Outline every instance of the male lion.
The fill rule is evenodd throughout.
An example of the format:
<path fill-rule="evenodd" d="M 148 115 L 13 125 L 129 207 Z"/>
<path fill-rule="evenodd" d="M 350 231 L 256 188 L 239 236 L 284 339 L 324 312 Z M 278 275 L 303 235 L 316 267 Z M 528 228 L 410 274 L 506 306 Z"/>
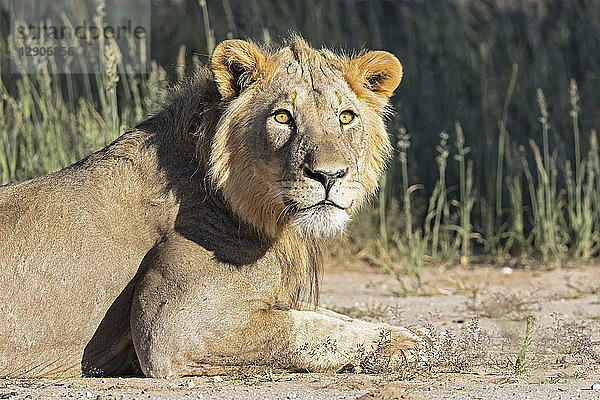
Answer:
<path fill-rule="evenodd" d="M 194 78 L 178 85 L 163 109 L 103 149 L 73 165 L 48 176 L 0 188 L 0 375 L 15 376 L 121 375 L 134 373 L 137 364 L 145 376 L 166 377 L 200 374 L 211 366 L 260 364 L 307 371 L 336 371 L 350 365 L 359 365 L 374 354 L 400 355 L 416 341 L 407 329 L 355 320 L 299 301 L 308 297 L 316 298 L 321 242 L 343 230 L 351 215 L 375 189 L 391 149 L 382 117 L 403 73 L 395 56 L 379 50 L 351 58 L 311 48 L 299 37 L 292 37 L 286 47 L 273 51 L 239 39 L 222 42 L 212 54 L 211 69 L 199 69 Z"/>

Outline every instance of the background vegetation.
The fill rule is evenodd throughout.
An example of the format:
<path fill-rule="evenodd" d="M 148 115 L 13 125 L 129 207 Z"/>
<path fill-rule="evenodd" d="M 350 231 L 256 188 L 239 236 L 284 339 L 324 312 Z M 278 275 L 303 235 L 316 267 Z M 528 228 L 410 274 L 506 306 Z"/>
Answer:
<path fill-rule="evenodd" d="M 108 67 L 104 75 L 62 75 L 50 73 L 11 75 L 8 62 L 9 0 L 0 0 L 1 40 L 0 183 L 9 183 L 54 171 L 109 143 L 124 129 L 143 119 L 154 108 L 161 89 L 190 70 L 193 64 L 206 62 L 215 43 L 231 36 L 275 43 L 292 30 L 301 33 L 312 45 L 349 49 L 365 48 L 390 50 L 402 60 L 406 75 L 393 100 L 397 113 L 388 126 L 398 151 L 382 184 L 375 211 L 364 211 L 337 254 L 358 253 L 370 262 L 382 265 L 407 284 L 407 290 L 419 286 L 419 268 L 428 263 L 485 261 L 527 263 L 532 257 L 547 263 L 585 262 L 598 254 L 600 246 L 600 161 L 594 127 L 600 126 L 600 2 L 593 0 L 482 0 L 387 1 L 383 0 L 152 0 L 151 58 L 155 60 L 147 74 L 133 74 L 120 61 L 117 50 L 107 46 Z"/>

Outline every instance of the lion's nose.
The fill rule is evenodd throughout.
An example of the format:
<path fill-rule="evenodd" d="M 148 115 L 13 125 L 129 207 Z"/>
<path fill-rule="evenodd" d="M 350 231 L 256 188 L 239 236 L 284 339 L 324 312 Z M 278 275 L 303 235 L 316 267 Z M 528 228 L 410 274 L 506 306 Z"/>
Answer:
<path fill-rule="evenodd" d="M 348 172 L 348 168 L 315 169 L 311 169 L 308 165 L 304 165 L 304 172 L 307 177 L 317 181 L 321 183 L 324 187 L 327 194 L 331 188 L 336 181 L 337 180 L 346 176 Z"/>

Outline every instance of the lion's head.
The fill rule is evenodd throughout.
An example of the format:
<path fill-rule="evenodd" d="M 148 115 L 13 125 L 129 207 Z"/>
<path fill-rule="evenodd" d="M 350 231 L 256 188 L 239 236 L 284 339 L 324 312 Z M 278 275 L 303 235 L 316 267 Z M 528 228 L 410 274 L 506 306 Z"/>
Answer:
<path fill-rule="evenodd" d="M 292 227 L 305 237 L 314 238 L 330 236 L 341 231 L 352 215 L 375 189 L 391 149 L 383 119 L 389 99 L 402 77 L 402 64 L 391 54 L 380 50 L 353 57 L 340 56 L 329 51 L 312 49 L 300 38 L 294 35 L 287 46 L 275 51 L 266 50 L 246 41 L 230 40 L 223 42 L 214 50 L 211 67 L 225 108 L 211 144 L 209 177 L 237 214 L 248 223 L 270 235 L 275 235 L 286 227 Z"/>

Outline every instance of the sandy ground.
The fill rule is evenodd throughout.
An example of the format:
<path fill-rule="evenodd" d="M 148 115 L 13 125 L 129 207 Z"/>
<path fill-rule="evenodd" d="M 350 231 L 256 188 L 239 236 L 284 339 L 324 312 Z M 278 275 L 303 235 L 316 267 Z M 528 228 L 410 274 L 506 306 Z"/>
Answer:
<path fill-rule="evenodd" d="M 0 399 L 13 398 L 168 399 L 179 398 L 210 399 L 528 399 L 600 399 L 600 266 L 546 271 L 513 269 L 480 266 L 469 268 L 460 267 L 427 269 L 423 275 L 423 289 L 420 294 L 403 297 L 399 283 L 381 270 L 358 264 L 351 268 L 327 267 L 320 298 L 323 305 L 355 317 L 406 326 L 426 327 L 440 338 L 455 337 L 455 344 L 447 348 L 459 354 L 462 350 L 470 354 L 465 365 L 436 365 L 432 360 L 430 368 L 420 368 L 405 376 L 390 373 L 373 375 L 352 373 L 328 374 L 289 373 L 262 368 L 234 370 L 225 375 L 167 380 L 134 378 L 42 380 L 0 380 Z M 525 333 L 524 316 L 530 314 L 536 316 L 536 325 L 524 372 L 517 377 L 514 373 L 514 362 Z M 477 341 L 469 333 L 474 326 L 472 321 L 476 321 Z"/>

